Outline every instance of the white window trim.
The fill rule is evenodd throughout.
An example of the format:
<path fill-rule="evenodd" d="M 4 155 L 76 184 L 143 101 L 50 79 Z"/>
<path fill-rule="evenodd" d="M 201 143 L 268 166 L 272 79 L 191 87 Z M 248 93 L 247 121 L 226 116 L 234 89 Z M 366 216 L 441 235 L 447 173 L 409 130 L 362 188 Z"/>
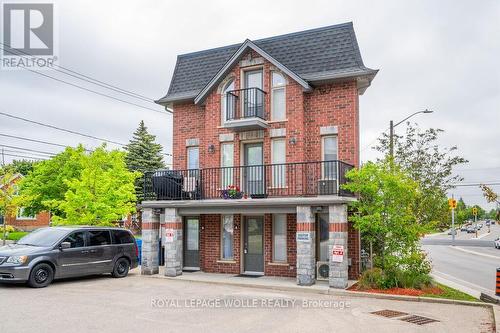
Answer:
<path fill-rule="evenodd" d="M 336 138 L 337 149 L 337 162 L 338 160 L 338 152 L 339 154 L 338 145 L 338 135 L 326 135 L 321 137 L 321 161 L 323 162 L 325 161 L 324 156 L 325 156 L 324 152 L 325 144 L 325 140 L 328 138 Z M 337 180 L 338 176 L 338 170 L 336 170 L 336 173 L 337 177 L 335 178 L 326 178 L 324 174 L 324 163 L 321 167 L 321 179 L 324 180 Z M 336 163 L 336 167 L 338 168 L 338 163 Z"/>
<path fill-rule="evenodd" d="M 272 239 L 272 263 L 275 263 L 284 264 L 288 263 L 288 239 L 287 235 L 288 231 L 287 226 L 288 228 L 287 214 L 273 214 L 272 217 L 272 235 L 271 233 Z M 275 260 L 275 227 L 276 215 L 281 215 L 285 216 L 285 259 L 283 260 Z"/>
<path fill-rule="evenodd" d="M 235 79 L 234 77 L 230 79 L 222 86 L 221 93 L 221 104 L 220 102 L 221 108 L 221 125 L 224 126 L 227 122 L 225 108 L 224 106 L 227 105 L 227 99 L 226 101 L 224 100 L 226 97 L 226 93 L 225 93 L 228 86 L 235 83 Z M 235 85 L 234 87 L 233 85 L 233 89 L 236 89 Z"/>
<path fill-rule="evenodd" d="M 282 163 L 286 163 L 286 153 L 287 149 L 286 144 L 286 138 L 282 137 L 278 137 L 280 138 L 273 138 L 271 141 L 271 165 L 275 164 L 274 163 L 273 159 L 274 155 L 274 142 L 279 141 L 283 141 L 284 143 L 284 150 L 285 162 Z M 285 176 L 283 184 L 278 186 L 275 186 L 274 176 L 274 172 L 271 172 L 271 188 L 278 188 L 276 189 L 283 188 L 287 188 L 287 179 L 286 175 L 287 169 L 285 164 L 284 169 L 285 169 L 284 178 Z"/>
<path fill-rule="evenodd" d="M 23 216 L 21 215 L 21 211 L 25 209 L 23 208 L 19 208 L 16 215 L 16 220 L 36 220 L 36 215 L 34 216 Z"/>
<path fill-rule="evenodd" d="M 270 121 L 273 122 L 278 122 L 287 121 L 287 117 L 286 96 L 286 88 L 287 84 L 286 81 L 286 77 L 281 73 L 277 71 L 271 71 L 270 79 L 271 93 L 270 106 L 271 110 L 270 115 Z M 273 115 L 274 113 L 274 105 L 273 101 L 274 97 L 274 91 L 277 90 L 281 90 L 279 89 L 283 89 L 284 95 L 284 106 L 285 114 L 283 119 L 274 119 Z M 274 86 L 273 83 L 273 79 L 272 77 L 274 73 L 281 75 L 284 79 L 285 80 L 285 84 L 284 85 Z"/>
<path fill-rule="evenodd" d="M 225 215 L 221 215 L 220 226 L 220 260 L 218 261 L 225 262 L 234 262 L 235 260 L 235 255 L 234 250 L 235 246 L 234 241 L 234 229 L 235 231 L 234 222 L 234 215 L 230 214 L 223 214 Z M 223 236 L 224 230 L 224 219 L 226 216 L 230 216 L 232 221 L 233 229 L 233 241 L 232 256 L 229 258 L 224 258 L 223 251 L 224 253 L 224 240 Z"/>

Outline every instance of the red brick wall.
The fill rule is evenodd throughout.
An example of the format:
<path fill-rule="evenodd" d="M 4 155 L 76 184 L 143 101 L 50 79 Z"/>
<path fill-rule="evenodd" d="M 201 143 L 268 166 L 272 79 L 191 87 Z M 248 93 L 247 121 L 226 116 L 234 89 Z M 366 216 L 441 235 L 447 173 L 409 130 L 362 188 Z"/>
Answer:
<path fill-rule="evenodd" d="M 201 229 L 200 242 L 200 269 L 205 272 L 239 274 L 241 269 L 241 230 L 242 226 L 240 214 L 234 214 L 234 233 L 233 250 L 234 260 L 231 262 L 225 262 L 221 260 L 221 215 L 217 214 L 211 214 L 209 215 L 201 215 L 200 222 Z M 296 214 L 287 214 L 287 265 L 272 265 L 272 214 L 265 214 L 264 221 L 264 260 L 265 266 L 264 271 L 265 275 L 274 276 L 282 276 L 295 277 L 296 273 L 296 245 L 295 241 L 296 229 Z"/>
<path fill-rule="evenodd" d="M 6 217 L 6 221 L 7 225 L 11 225 L 18 229 L 25 231 L 31 231 L 38 228 L 45 227 L 49 226 L 50 220 L 50 212 L 42 212 L 37 214 L 35 219 L 26 219 L 21 220 L 14 217 Z"/>
<path fill-rule="evenodd" d="M 348 279 L 358 279 L 360 272 L 360 235 L 358 230 L 354 229 L 353 223 L 349 222 L 348 225 L 348 256 L 351 260 L 351 266 L 349 266 L 348 275 Z"/>
<path fill-rule="evenodd" d="M 287 121 L 281 122 L 272 122 L 269 128 L 280 128 L 285 127 L 287 131 L 287 162 L 316 161 L 321 160 L 321 144 L 320 127 L 334 125 L 338 127 L 339 159 L 352 164 L 359 165 L 359 103 L 356 83 L 354 80 L 340 83 L 318 86 L 312 92 L 304 93 L 301 86 L 287 76 L 286 94 L 286 107 Z M 220 151 L 219 134 L 226 133 L 234 133 L 234 165 L 240 165 L 240 143 L 238 133 L 225 128 L 221 128 L 221 100 L 220 89 L 215 88 L 207 98 L 204 106 L 196 106 L 192 103 L 174 104 L 173 148 L 175 169 L 186 169 L 186 139 L 197 137 L 200 141 L 200 166 L 203 168 L 220 166 Z M 271 64 L 265 60 L 264 66 L 264 91 L 268 92 L 265 99 L 266 107 L 266 117 L 270 120 L 270 96 Z M 269 130 L 266 129 L 264 139 L 264 163 L 270 163 L 270 143 Z M 235 88 L 239 89 L 241 68 L 237 65 L 230 74 L 235 78 Z M 208 144 L 214 144 L 216 149 L 215 153 L 208 153 Z M 293 147 L 288 141 L 292 136 L 298 141 Z"/>

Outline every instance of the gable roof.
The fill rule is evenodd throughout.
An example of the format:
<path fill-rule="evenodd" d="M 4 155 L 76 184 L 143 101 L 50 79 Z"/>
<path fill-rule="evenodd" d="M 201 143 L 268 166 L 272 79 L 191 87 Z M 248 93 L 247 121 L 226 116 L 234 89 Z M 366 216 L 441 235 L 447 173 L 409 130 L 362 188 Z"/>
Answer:
<path fill-rule="evenodd" d="M 242 43 L 178 56 L 172 80 L 167 95 L 157 101 L 157 103 L 164 104 L 172 102 L 194 100 L 200 102 L 223 75 L 227 69 L 232 67 L 242 53 L 249 48 L 254 49 L 283 70 L 306 89 L 310 83 L 353 76 L 369 76 L 369 82 L 374 77 L 377 71 L 364 66 L 356 39 L 352 22 L 341 24 L 252 41 L 248 40 Z"/>

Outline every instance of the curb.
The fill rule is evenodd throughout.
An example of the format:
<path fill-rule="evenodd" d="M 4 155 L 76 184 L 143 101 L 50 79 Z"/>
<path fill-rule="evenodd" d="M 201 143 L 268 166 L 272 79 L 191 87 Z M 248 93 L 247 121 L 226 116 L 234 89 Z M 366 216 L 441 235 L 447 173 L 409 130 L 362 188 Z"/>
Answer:
<path fill-rule="evenodd" d="M 140 276 L 142 277 L 164 279 L 175 281 L 210 284 L 215 285 L 221 285 L 243 287 L 255 289 L 262 289 L 298 292 L 346 297 L 351 297 L 370 298 L 391 300 L 406 301 L 419 302 L 436 303 L 458 305 L 473 306 L 490 308 L 494 305 L 482 302 L 476 302 L 427 297 L 415 296 L 391 295 L 376 293 L 369 293 L 365 292 L 336 289 L 331 288 L 323 290 L 297 286 L 298 287 L 277 286 L 249 284 L 227 281 L 210 281 L 185 278 L 181 279 L 159 275 L 151 275 L 149 276 Z"/>

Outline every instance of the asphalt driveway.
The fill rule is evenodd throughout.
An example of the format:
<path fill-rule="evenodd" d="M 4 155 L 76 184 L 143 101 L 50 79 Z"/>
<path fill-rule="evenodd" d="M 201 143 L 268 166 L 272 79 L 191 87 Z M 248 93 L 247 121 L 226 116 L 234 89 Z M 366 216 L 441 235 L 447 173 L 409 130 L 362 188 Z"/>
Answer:
<path fill-rule="evenodd" d="M 483 307 L 429 303 L 382 300 L 367 298 L 350 298 L 295 292 L 287 292 L 231 286 L 213 285 L 192 282 L 167 280 L 140 276 L 137 269 L 126 279 L 115 279 L 106 276 L 60 281 L 44 289 L 32 289 L 17 285 L 0 285 L 0 305 L 2 312 L 0 323 L 0 332 L 87 332 L 91 331 L 110 332 L 277 332 L 452 332 L 491 332 L 492 317 L 490 311 Z M 410 315 L 424 316 L 438 321 L 422 325 L 418 325 L 400 320 Z M 370 313 L 378 310 L 393 310 L 409 314 L 394 318 L 387 318 Z"/>

